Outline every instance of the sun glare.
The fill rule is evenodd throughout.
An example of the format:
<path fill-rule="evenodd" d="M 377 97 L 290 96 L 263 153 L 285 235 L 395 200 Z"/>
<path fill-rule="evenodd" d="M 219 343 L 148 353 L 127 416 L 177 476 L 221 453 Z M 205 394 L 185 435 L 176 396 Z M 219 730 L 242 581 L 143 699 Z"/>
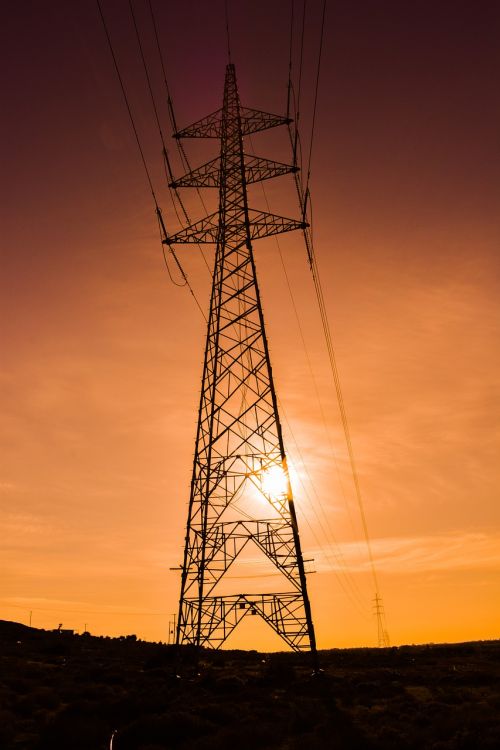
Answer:
<path fill-rule="evenodd" d="M 287 476 L 285 472 L 281 466 L 275 465 L 263 472 L 261 476 L 261 481 L 262 491 L 267 495 L 273 498 L 276 498 L 287 494 L 288 487 Z"/>

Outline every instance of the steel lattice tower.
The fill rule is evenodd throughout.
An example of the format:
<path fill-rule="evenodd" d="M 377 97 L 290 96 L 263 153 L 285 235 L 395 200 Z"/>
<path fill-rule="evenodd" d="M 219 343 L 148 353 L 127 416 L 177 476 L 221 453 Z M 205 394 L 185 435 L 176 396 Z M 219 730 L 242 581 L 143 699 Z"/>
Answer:
<path fill-rule="evenodd" d="M 295 167 L 243 153 L 243 136 L 290 122 L 287 118 L 240 106 L 234 64 L 226 67 L 223 108 L 173 135 L 177 138 L 212 138 L 220 140 L 220 156 L 172 183 L 173 187 L 219 188 L 219 210 L 176 234 L 165 237 L 164 244 L 214 242 L 216 248 L 195 451 L 182 572 L 176 642 L 219 648 L 246 614 L 260 615 L 293 650 L 311 650 L 316 660 L 316 645 L 296 516 L 280 422 L 252 246 L 253 240 L 307 226 L 302 222 L 248 208 L 246 185 L 295 171 Z M 284 592 L 259 594 L 234 593 L 221 595 L 215 589 L 247 544 L 254 544 L 285 578 Z M 262 500 L 268 517 L 261 519 L 240 511 L 239 502 L 252 487 Z"/>

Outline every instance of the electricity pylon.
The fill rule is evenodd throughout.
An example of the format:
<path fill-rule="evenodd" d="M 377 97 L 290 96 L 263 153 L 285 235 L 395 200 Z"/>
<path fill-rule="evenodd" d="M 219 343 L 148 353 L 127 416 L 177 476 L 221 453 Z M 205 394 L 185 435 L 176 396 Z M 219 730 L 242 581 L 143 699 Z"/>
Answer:
<path fill-rule="evenodd" d="M 381 648 L 386 648 L 390 646 L 390 641 L 388 632 L 385 626 L 385 614 L 381 597 L 377 592 L 374 598 L 374 613 L 377 620 L 378 642 L 378 646 Z"/>
<path fill-rule="evenodd" d="M 316 644 L 296 516 L 279 415 L 252 246 L 253 240 L 307 226 L 303 222 L 248 208 L 246 185 L 295 171 L 295 167 L 243 153 L 244 136 L 290 122 L 287 118 L 240 106 L 234 64 L 226 67 L 223 108 L 174 134 L 174 138 L 211 138 L 220 140 L 220 156 L 171 183 L 171 187 L 219 188 L 219 210 L 173 235 L 165 234 L 164 243 L 215 243 L 216 249 L 184 553 L 176 642 L 219 648 L 245 615 L 260 615 L 294 651 L 311 650 L 316 661 Z M 285 582 L 283 591 L 261 594 L 217 593 L 221 580 L 246 546 L 253 544 L 277 568 Z M 268 517 L 258 519 L 259 499 Z"/>

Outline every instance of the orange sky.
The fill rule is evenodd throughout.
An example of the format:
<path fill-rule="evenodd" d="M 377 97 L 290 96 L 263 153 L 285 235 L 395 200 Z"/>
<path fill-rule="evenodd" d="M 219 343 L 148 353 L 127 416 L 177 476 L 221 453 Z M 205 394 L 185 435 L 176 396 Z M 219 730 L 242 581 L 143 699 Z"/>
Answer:
<path fill-rule="evenodd" d="M 153 209 L 97 13 L 91 3 L 77 3 L 10 7 L 2 44 L 5 102 L 2 125 L 1 276 L 1 336 L 0 618 L 31 621 L 38 627 L 66 626 L 111 635 L 133 632 L 144 638 L 166 641 L 168 622 L 177 606 L 179 574 L 168 569 L 180 563 L 186 518 L 205 330 L 201 316 L 186 290 L 172 286 L 164 269 Z M 500 15 L 495 3 L 473 6 L 448 3 L 330 3 L 328 13 L 312 174 L 315 242 L 392 643 L 498 638 L 500 621 L 499 398 L 499 125 L 498 80 Z M 286 234 L 280 241 L 321 399 L 318 403 L 274 239 L 256 242 L 256 257 L 286 444 L 295 473 L 295 489 L 304 554 L 316 560 L 309 584 L 319 647 L 375 645 L 376 627 L 371 611 L 372 588 L 340 421 L 301 237 Z M 221 106 L 225 58 L 222 7 L 193 1 L 157 9 L 178 123 L 186 125 Z M 289 2 L 230 2 L 232 43 L 243 104 L 276 112 L 284 111 L 287 79 Z M 103 2 L 169 231 L 179 228 L 163 183 L 159 145 L 125 2 Z M 304 145 L 308 142 L 320 2 L 309 3 L 302 105 Z M 280 649 L 280 640 L 254 618 L 246 618 L 227 645 Z M 209 277 L 195 248 L 178 249 L 203 306 L 208 307 Z M 298 215 L 291 183 L 282 178 L 265 185 L 272 212 Z M 290 158 L 285 130 L 254 136 L 257 153 L 284 161 Z M 164 94 L 149 32 L 146 4 L 135 2 L 159 97 Z M 214 152 L 215 145 L 186 144 L 195 164 Z M 241 585 L 273 590 L 277 578 L 241 579 Z M 185 193 L 192 218 L 201 215 L 197 197 Z M 263 569 L 252 560 L 242 562 L 241 577 Z M 264 200 L 257 185 L 249 197 L 258 208 Z M 164 133 L 170 133 L 163 98 Z"/>

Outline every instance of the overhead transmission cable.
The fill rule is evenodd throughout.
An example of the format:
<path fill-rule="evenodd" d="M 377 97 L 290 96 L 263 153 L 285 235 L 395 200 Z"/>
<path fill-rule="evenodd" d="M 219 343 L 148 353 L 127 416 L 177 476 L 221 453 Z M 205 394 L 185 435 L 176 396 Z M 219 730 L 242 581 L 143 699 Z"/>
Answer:
<path fill-rule="evenodd" d="M 349 579 L 350 574 L 339 548 L 335 554 L 338 569 L 346 578 L 345 584 L 336 568 L 332 563 L 328 549 L 324 547 L 317 535 L 306 513 L 303 513 L 305 520 L 324 555 L 338 579 L 341 586 L 344 590 L 346 594 L 358 608 L 364 604 L 363 600 L 358 591 L 354 580 Z M 316 496 L 317 494 L 299 448 L 298 444 L 294 435 L 282 406 L 281 406 L 288 428 L 296 446 L 300 458 Z M 225 19 L 227 42 L 228 59 L 231 63 L 231 53 L 229 19 L 227 0 L 225 0 Z M 311 502 L 309 504 L 315 514 L 317 522 L 321 529 L 326 540 L 328 540 L 328 536 L 316 509 L 316 504 Z M 309 498 L 309 493 L 306 486 L 300 477 L 298 477 L 305 493 Z M 263 184 L 261 185 L 269 211 L 270 209 L 269 205 Z M 238 578 L 250 578 L 261 577 L 262 573 L 257 576 L 238 576 Z M 337 548 L 338 545 L 330 529 L 331 536 L 334 544 Z M 232 505 L 238 509 L 245 515 L 248 515 L 234 504 Z M 305 0 L 304 2 L 303 23 L 305 16 Z M 321 505 L 327 524 L 328 520 Z M 249 138 L 253 151 L 253 146 L 251 137 Z M 361 609 L 361 615 L 365 615 L 364 611 Z M 292 296 L 293 305 L 295 303 Z M 280 575 L 274 573 L 270 575 Z M 289 286 L 290 294 L 291 290 Z"/>
<path fill-rule="evenodd" d="M 144 54 L 136 19 L 131 0 L 129 0 L 129 6 L 141 58 L 150 96 L 155 117 L 161 140 L 166 169 L 167 171 L 168 157 L 167 150 L 165 144 L 163 133 L 149 74 Z M 166 259 L 165 247 L 162 241 L 162 250 L 169 277 L 172 283 L 177 286 L 186 286 L 186 281 L 180 283 L 175 281 L 172 275 Z M 183 225 L 178 213 L 177 208 L 170 189 L 172 204 L 178 220 L 181 225 Z M 162 225 L 157 209 L 157 214 L 160 237 L 162 239 Z"/>
<path fill-rule="evenodd" d="M 364 600 L 354 579 L 348 569 L 326 513 L 304 459 L 297 439 L 293 432 L 283 404 L 280 401 L 280 410 L 283 415 L 301 463 L 314 493 L 319 503 L 312 503 L 306 486 L 299 475 L 298 479 L 309 502 L 324 537 L 328 544 L 333 544 L 338 550 L 333 553 L 336 558 L 336 562 L 361 605 L 364 606 Z M 331 450 L 348 515 L 352 524 L 352 519 L 342 483 L 333 444 L 326 423 L 326 418 L 308 351 L 301 322 L 278 237 L 274 237 L 276 243 L 301 340 L 322 418 L 325 431 Z M 302 510 L 305 520 L 322 552 L 329 563 L 333 572 L 338 576 L 327 549 L 323 546 L 303 509 Z M 267 210 L 270 211 L 270 205 L 263 182 L 260 182 L 261 187 Z M 320 507 L 328 532 L 316 510 L 317 504 Z M 251 151 L 255 157 L 255 152 L 252 137 L 248 135 Z M 341 585 L 348 597 L 349 593 L 345 588 L 343 582 L 339 579 Z"/>
<path fill-rule="evenodd" d="M 293 153 L 293 163 L 296 167 L 298 163 L 302 169 L 302 152 L 298 125 L 300 116 L 300 103 L 302 87 L 302 76 L 306 12 L 306 0 L 303 0 L 302 7 L 302 21 L 301 26 L 298 89 L 297 96 L 293 86 L 292 77 L 293 43 L 294 33 L 294 0 L 291 0 L 291 14 L 290 33 L 289 56 L 289 69 L 287 96 L 287 119 L 289 120 L 292 100 L 295 119 L 295 128 L 293 136 L 289 121 L 288 130 L 291 142 Z M 299 158 L 296 157 L 299 150 Z"/>
<path fill-rule="evenodd" d="M 167 103 L 171 127 L 174 134 L 178 131 L 173 102 L 171 96 L 166 72 L 166 68 L 162 49 L 159 38 L 158 29 L 152 3 L 152 0 L 148 0 L 148 5 L 156 43 L 158 54 L 160 60 L 167 99 Z M 191 165 L 186 153 L 184 146 L 180 138 L 175 139 L 182 165 L 187 172 L 192 171 Z M 208 211 L 199 187 L 197 187 L 196 191 L 204 211 L 207 216 Z"/>
<path fill-rule="evenodd" d="M 376 599 L 380 599 L 378 580 L 361 490 L 344 400 L 339 375 L 333 343 L 319 271 L 312 241 L 312 228 L 305 227 L 304 232 L 304 239 L 318 303 L 325 341 L 337 396 L 343 429 L 346 442 L 357 502 L 359 509 L 363 532 L 365 539 L 373 582 L 376 595 Z M 322 17 L 313 109 L 311 135 L 309 147 L 306 188 L 305 192 L 296 171 L 295 176 L 300 205 L 304 221 L 306 217 L 313 146 L 322 56 L 326 10 L 326 0 L 323 1 Z M 292 146 L 297 142 L 297 133 L 293 139 L 290 131 Z M 298 75 L 301 82 L 302 73 L 301 68 Z M 297 153 L 294 148 L 294 160 Z M 293 87 L 289 80 L 289 88 Z M 296 116 L 296 132 L 298 127 Z M 299 67 L 302 68 L 302 59 Z"/>
<path fill-rule="evenodd" d="M 302 510 L 304 518 L 324 556 L 329 562 L 333 572 L 338 576 L 337 567 L 346 578 L 346 582 L 358 600 L 352 599 L 357 606 L 364 605 L 364 600 L 360 593 L 355 580 L 350 573 L 331 527 L 328 517 L 322 505 L 319 505 L 329 532 L 327 533 L 321 519 L 318 515 L 316 504 L 312 502 L 307 487 L 299 476 L 298 479 L 302 486 L 305 494 L 309 500 L 309 504 L 315 514 L 317 522 L 329 546 L 332 542 L 337 551 L 333 553 L 336 559 L 336 565 L 332 563 L 328 549 L 324 547 L 311 524 L 306 513 Z M 278 238 L 276 237 L 276 242 L 296 319 L 314 387 L 325 429 L 332 453 L 347 510 L 352 523 L 350 512 L 341 479 L 331 438 L 326 425 L 326 419 L 308 352 L 298 312 L 280 245 Z M 298 454 L 316 498 L 320 499 L 302 455 L 301 450 L 282 405 L 280 406 Z M 261 187 L 268 211 L 271 209 L 263 183 Z M 347 595 L 350 596 L 349 591 L 345 589 L 343 581 L 339 578 L 339 582 Z M 250 146 L 255 156 L 255 152 L 251 136 L 249 136 Z M 291 49 L 289 71 L 291 72 Z"/>
<path fill-rule="evenodd" d="M 308 349 L 299 313 L 288 272 L 286 266 L 279 238 L 276 236 L 274 237 L 286 283 L 287 288 L 306 360 L 323 424 L 324 430 L 334 463 L 338 480 L 345 506 L 353 531 L 354 531 L 354 525 L 350 509 L 341 477 L 336 454 L 331 434 L 327 424 L 326 416 L 320 393 Z M 270 205 L 263 181 L 260 184 L 265 202 L 268 211 L 270 211 Z M 249 136 L 250 145 L 253 155 L 256 156 L 251 136 Z M 325 519 L 329 522 L 325 513 Z"/>
<path fill-rule="evenodd" d="M 307 5 L 307 0 L 303 0 L 302 7 L 302 21 L 301 28 L 300 51 L 300 64 L 299 71 L 298 94 L 298 101 L 300 104 L 300 99 L 302 78 L 303 56 L 304 49 L 305 29 L 305 24 Z"/>
<path fill-rule="evenodd" d="M 292 70 L 293 48 L 293 41 L 294 19 L 294 0 L 291 0 L 291 9 L 290 30 L 289 53 L 288 76 L 287 99 L 286 119 L 290 119 L 291 99 L 291 88 Z"/>
<path fill-rule="evenodd" d="M 307 202 L 307 197 L 309 189 L 310 174 L 315 127 L 320 76 L 322 57 L 326 10 L 326 0 L 323 0 L 322 17 L 321 24 L 320 41 L 315 85 L 315 89 L 311 130 L 307 168 L 306 186 L 305 193 L 305 202 Z"/>
<path fill-rule="evenodd" d="M 122 93 L 136 141 L 151 193 L 156 207 L 159 207 L 151 178 L 137 130 L 122 77 L 119 68 L 106 22 L 103 13 L 100 0 L 96 0 L 99 12 L 116 72 L 118 78 Z"/>
<path fill-rule="evenodd" d="M 298 507 L 320 549 L 325 557 L 346 595 L 364 616 L 366 616 L 366 602 L 360 591 L 358 586 L 347 565 L 339 544 L 331 532 L 329 539 L 322 521 L 317 512 L 316 507 L 320 500 L 307 466 L 282 404 L 280 409 L 283 414 L 287 427 L 297 452 L 301 464 L 308 479 L 318 503 L 313 502 L 306 485 L 298 473 L 297 476 L 298 480 L 313 512 L 320 528 L 329 547 L 324 546 L 318 536 L 304 508 L 299 503 Z M 335 560 L 338 570 L 332 562 L 332 555 Z M 344 577 L 345 583 L 340 576 L 340 572 Z"/>
<path fill-rule="evenodd" d="M 306 0 L 303 0 L 302 11 L 302 21 L 300 43 L 300 53 L 299 76 L 298 83 L 297 106 L 296 117 L 297 131 L 298 133 L 298 125 L 300 114 L 301 95 L 302 87 L 303 54 L 304 52 L 305 27 L 306 11 L 306 7 L 307 5 Z M 302 169 L 302 162 L 301 167 Z"/>
<path fill-rule="evenodd" d="M 191 223 L 190 219 L 180 195 L 178 189 L 170 187 L 170 184 L 175 182 L 168 153 L 165 142 L 157 107 L 156 100 L 154 95 L 148 68 L 134 11 L 132 0 L 129 0 L 129 6 L 135 32 L 141 59 L 146 79 L 154 113 L 161 141 L 167 181 L 172 202 L 175 212 L 181 226 L 184 224 L 180 219 L 175 203 L 174 196 L 176 197 L 182 212 L 188 225 Z M 200 244 L 197 244 L 198 249 L 209 272 L 210 268 L 204 252 Z"/>
<path fill-rule="evenodd" d="M 286 266 L 278 237 L 276 235 L 275 240 L 293 309 L 310 374 L 319 407 L 326 436 L 331 450 L 342 495 L 351 526 L 354 532 L 354 524 L 342 481 L 330 431 L 327 425 L 326 417 L 305 339 Z M 295 97 L 292 82 L 293 50 L 294 24 L 294 0 L 291 0 L 291 17 L 290 28 L 289 61 L 288 67 L 289 75 L 287 91 L 287 119 L 290 119 L 290 111 L 291 99 Z M 305 14 L 305 1 L 303 7 L 301 39 L 301 51 L 300 66 L 302 66 Z M 261 181 L 261 187 L 268 211 L 271 211 L 264 185 Z M 300 184 L 297 180 L 298 176 L 295 172 L 297 188 L 300 198 Z M 252 150 L 255 156 L 251 135 L 249 138 Z M 310 168 L 311 152 L 310 148 L 308 172 Z M 296 128 L 298 142 L 300 147 L 300 137 Z M 294 110 L 298 109 L 294 98 Z M 309 203 L 311 213 L 312 209 L 311 201 Z M 314 99 L 317 100 L 317 89 Z M 319 81 L 319 75 L 317 75 L 317 84 Z M 294 167 L 297 161 L 294 157 Z M 290 125 L 289 123 L 289 132 L 291 137 Z M 323 13 L 323 25 L 324 23 L 324 11 Z M 293 141 L 291 136 L 292 146 Z"/>
<path fill-rule="evenodd" d="M 162 214 L 158 202 L 137 129 L 121 73 L 119 67 L 101 5 L 100 0 L 96 0 L 99 13 L 120 86 L 135 138 L 155 207 L 155 211 L 161 228 L 166 236 Z M 170 251 L 185 283 L 187 287 L 202 315 L 205 319 L 205 315 L 173 248 L 170 246 Z M 166 265 L 168 266 L 165 253 L 162 254 Z"/>

